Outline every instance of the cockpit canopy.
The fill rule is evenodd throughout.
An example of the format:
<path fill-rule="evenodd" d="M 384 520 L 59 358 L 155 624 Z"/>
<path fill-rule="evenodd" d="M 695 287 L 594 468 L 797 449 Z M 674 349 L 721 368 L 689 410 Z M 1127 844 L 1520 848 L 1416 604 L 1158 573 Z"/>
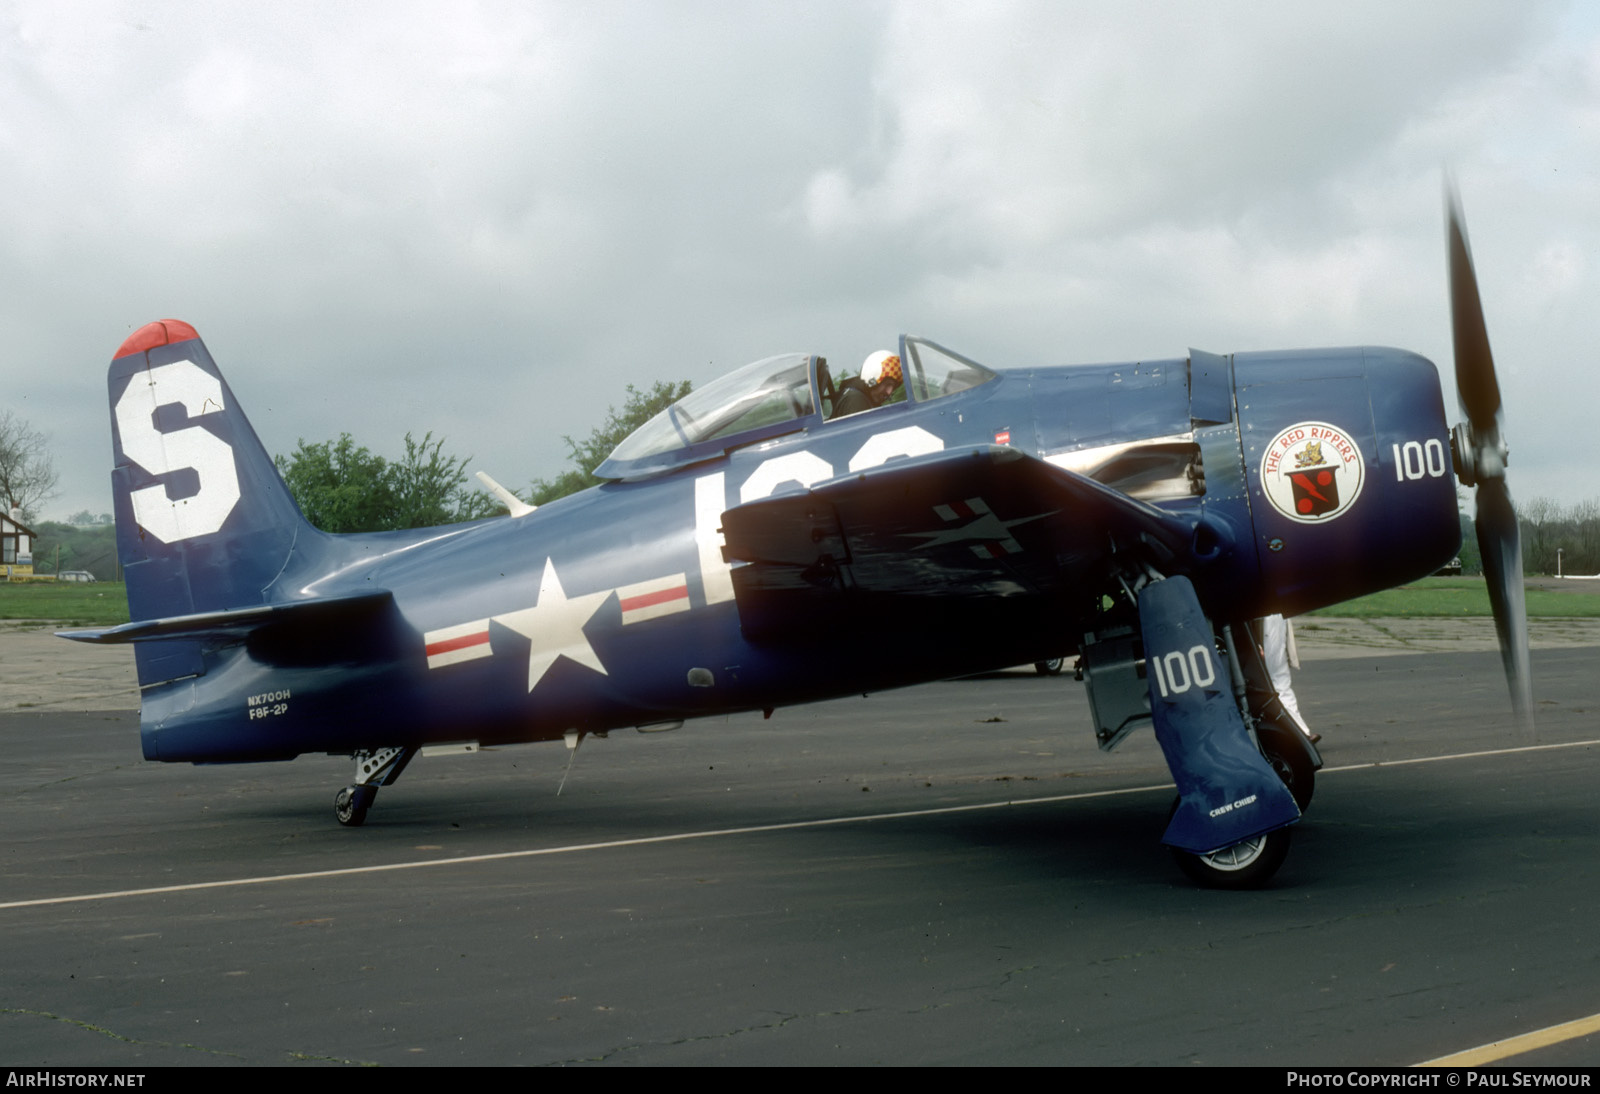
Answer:
<path fill-rule="evenodd" d="M 651 419 L 621 442 L 606 461 L 635 461 L 714 440 L 795 421 L 812 413 L 815 407 L 810 384 L 810 354 L 785 354 L 756 361 L 695 390 Z"/>
<path fill-rule="evenodd" d="M 620 443 L 594 473 L 604 479 L 635 479 L 715 457 L 728 449 L 851 417 L 839 398 L 854 381 L 852 368 L 833 376 L 824 357 L 793 352 L 756 361 L 695 390 L 645 423 Z M 924 339 L 901 336 L 899 346 L 905 384 L 876 411 L 905 403 L 924 403 L 979 386 L 995 378 L 995 372 Z"/>

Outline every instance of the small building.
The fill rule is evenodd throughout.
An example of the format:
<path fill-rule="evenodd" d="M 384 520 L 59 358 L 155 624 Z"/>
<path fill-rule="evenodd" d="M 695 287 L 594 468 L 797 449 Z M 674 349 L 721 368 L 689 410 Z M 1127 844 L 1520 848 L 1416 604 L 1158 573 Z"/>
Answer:
<path fill-rule="evenodd" d="M 33 576 L 32 540 L 37 536 L 31 529 L 21 523 L 21 511 L 14 508 L 8 514 L 0 511 L 0 571 L 7 580 L 31 580 Z"/>

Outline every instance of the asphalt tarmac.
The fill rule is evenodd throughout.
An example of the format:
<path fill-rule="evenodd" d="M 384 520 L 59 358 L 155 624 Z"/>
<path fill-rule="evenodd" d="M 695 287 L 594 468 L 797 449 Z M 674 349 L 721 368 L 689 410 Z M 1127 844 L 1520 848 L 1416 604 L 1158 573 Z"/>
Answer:
<path fill-rule="evenodd" d="M 0 1063 L 13 1065 L 440 1064 L 1411 1064 L 1600 1012 L 1596 777 L 1600 772 L 1600 647 L 1535 650 L 1538 740 L 1516 736 L 1494 652 L 1308 658 L 1296 688 L 1328 762 L 1285 867 L 1267 890 L 1231 894 L 1192 888 L 1157 843 L 1173 791 L 1153 737 L 1141 732 L 1108 756 L 1094 746 L 1081 684 L 1015 672 L 844 701 L 586 741 L 571 763 L 560 743 L 417 761 L 355 831 L 334 824 L 331 797 L 350 778 L 348 759 L 309 756 L 288 764 L 200 768 L 142 762 L 133 711 L 25 710 L 0 714 L 0 939 Z M 1600 1052 L 1593 1034 L 1506 1059 L 1523 1065 L 1593 1064 Z"/>

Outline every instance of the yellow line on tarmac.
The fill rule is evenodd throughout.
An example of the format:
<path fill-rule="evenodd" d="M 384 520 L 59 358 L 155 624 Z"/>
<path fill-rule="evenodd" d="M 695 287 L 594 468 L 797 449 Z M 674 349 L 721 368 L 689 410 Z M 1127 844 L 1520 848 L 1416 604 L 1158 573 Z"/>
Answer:
<path fill-rule="evenodd" d="M 1493 1042 L 1457 1053 L 1422 1062 L 1413 1066 L 1424 1067 L 1468 1067 L 1489 1064 L 1531 1051 L 1594 1033 L 1600 1032 L 1600 1013 L 1510 1038 Z"/>

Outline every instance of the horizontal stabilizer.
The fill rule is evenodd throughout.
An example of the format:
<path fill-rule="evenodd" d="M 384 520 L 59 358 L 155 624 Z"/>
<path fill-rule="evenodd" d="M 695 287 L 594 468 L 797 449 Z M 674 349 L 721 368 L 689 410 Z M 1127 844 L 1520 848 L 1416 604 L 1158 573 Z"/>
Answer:
<path fill-rule="evenodd" d="M 241 638 L 263 626 L 283 624 L 307 627 L 331 626 L 369 616 L 386 608 L 392 601 L 392 592 L 382 590 L 341 597 L 326 598 L 137 621 L 109 628 L 71 630 L 56 632 L 59 637 L 87 643 L 116 644 L 178 638 Z"/>

